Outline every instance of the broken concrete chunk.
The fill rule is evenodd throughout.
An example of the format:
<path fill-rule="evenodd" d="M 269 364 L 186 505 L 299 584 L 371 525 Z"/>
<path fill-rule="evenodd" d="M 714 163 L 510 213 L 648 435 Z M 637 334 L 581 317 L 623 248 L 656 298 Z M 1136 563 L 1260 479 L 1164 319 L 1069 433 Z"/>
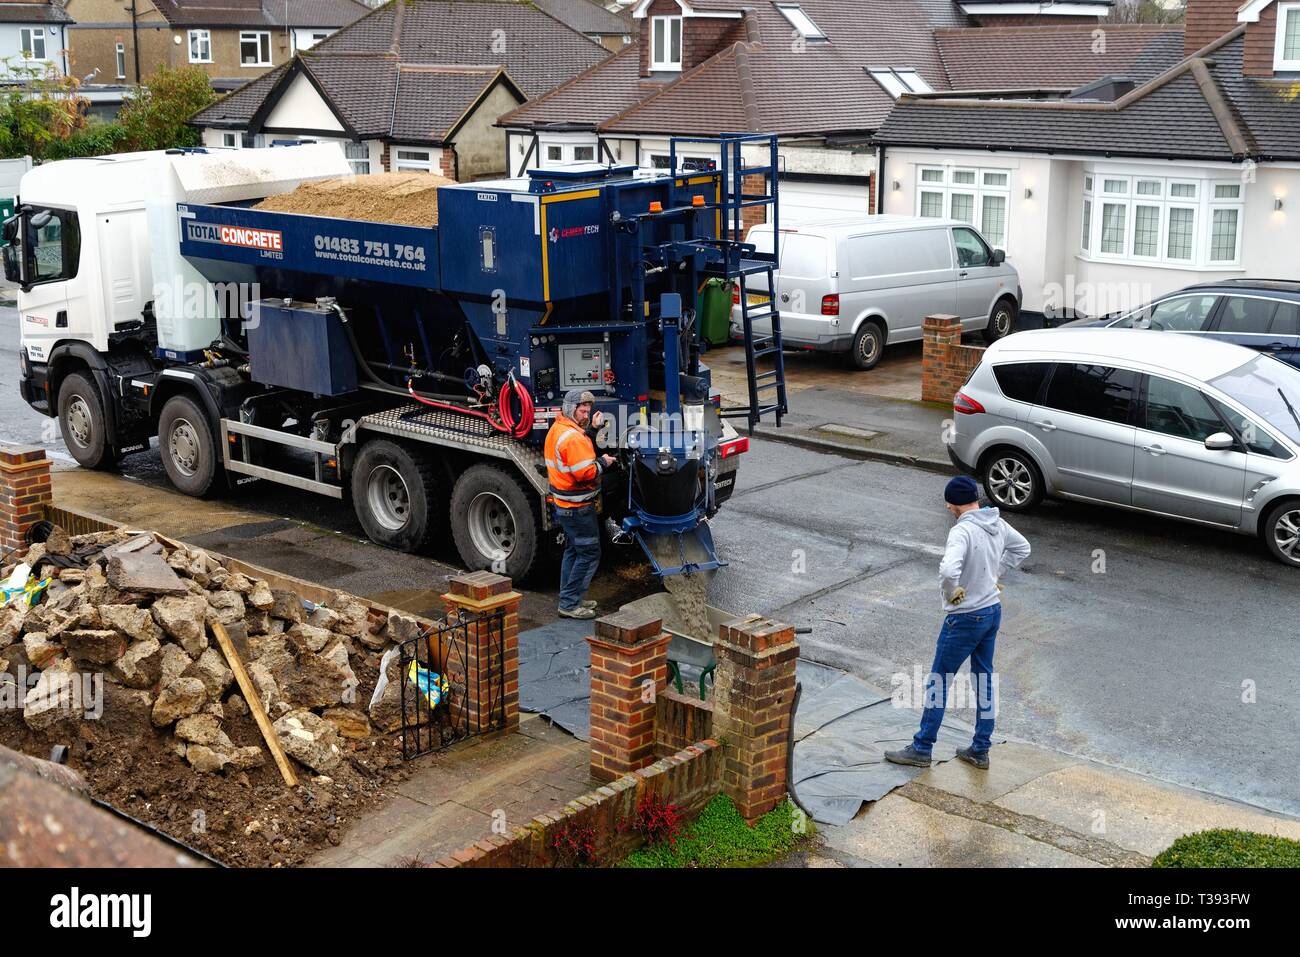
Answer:
<path fill-rule="evenodd" d="M 265 762 L 265 755 L 261 747 L 254 746 L 236 748 L 231 754 L 231 764 L 239 770 L 247 770 L 263 766 Z"/>
<path fill-rule="evenodd" d="M 336 707 L 327 709 L 321 714 L 324 719 L 334 725 L 338 733 L 343 737 L 361 740 L 370 736 L 370 723 L 366 714 L 353 708 Z"/>
<path fill-rule="evenodd" d="M 269 612 L 275 605 L 276 599 L 268 583 L 263 580 L 256 580 L 248 595 L 248 603 L 263 612 Z"/>
<path fill-rule="evenodd" d="M 356 680 L 350 668 L 341 668 L 334 662 L 308 651 L 298 654 L 292 664 L 276 672 L 275 676 L 284 699 L 301 708 L 316 708 L 341 704 L 350 693 L 355 698 Z"/>
<path fill-rule="evenodd" d="M 42 632 L 29 632 L 22 638 L 27 660 L 33 668 L 44 669 L 55 658 L 63 652 L 62 644 L 50 640 L 48 633 Z"/>
<path fill-rule="evenodd" d="M 199 773 L 214 773 L 220 771 L 231 762 L 231 757 L 206 745 L 198 744 L 190 744 L 185 750 L 185 757 L 189 764 Z"/>
<path fill-rule="evenodd" d="M 127 651 L 127 641 L 119 632 L 109 629 L 102 630 L 74 630 L 65 632 L 62 637 L 65 650 L 71 659 L 80 667 L 110 664 L 119 658 Z"/>
<path fill-rule="evenodd" d="M 210 745 L 217 741 L 222 731 L 219 720 L 214 716 L 207 714 L 195 714 L 181 719 L 176 722 L 175 733 L 178 738 L 190 743 L 204 745 Z"/>
<path fill-rule="evenodd" d="M 288 755 L 319 774 L 324 774 L 338 767 L 342 759 L 337 731 L 334 725 L 309 711 L 299 709 L 284 715 L 275 721 L 273 726 L 282 747 Z"/>
<path fill-rule="evenodd" d="M 294 625 L 286 633 L 287 641 L 298 651 L 320 652 L 334 636 L 326 629 L 306 624 L 299 623 Z"/>
<path fill-rule="evenodd" d="M 237 622 L 242 624 L 246 609 L 242 596 L 235 591 L 215 591 L 206 596 L 209 607 L 206 611 L 206 619 L 208 623 L 218 621 L 225 625 L 230 625 Z"/>
<path fill-rule="evenodd" d="M 257 691 L 264 710 L 270 712 L 274 704 L 280 701 L 281 695 L 279 687 L 271 673 L 261 661 L 257 661 L 248 667 L 248 674 Z"/>
<path fill-rule="evenodd" d="M 165 685 L 182 676 L 192 663 L 192 659 L 180 646 L 170 643 L 164 643 L 162 647 L 160 658 L 160 683 Z"/>
<path fill-rule="evenodd" d="M 271 616 L 289 622 L 298 623 L 303 621 L 304 613 L 301 600 L 297 594 L 289 591 L 272 589 L 274 601 L 270 611 Z"/>
<path fill-rule="evenodd" d="M 199 678 L 190 676 L 181 676 L 169 684 L 164 685 L 154 705 L 151 717 L 155 726 L 165 726 L 181 718 L 190 716 L 198 712 L 206 702 L 207 690 L 204 684 Z"/>
<path fill-rule="evenodd" d="M 134 641 L 150 639 L 161 640 L 164 633 L 148 610 L 135 605 L 103 605 L 98 610 L 98 615 L 103 627 L 115 629 L 124 636 Z M 79 614 L 83 627 L 89 627 L 84 620 L 85 616 Z"/>
<path fill-rule="evenodd" d="M 153 687 L 162 677 L 163 650 L 159 641 L 153 637 L 131 644 L 126 651 L 112 666 L 111 675 L 127 687 L 143 689 Z M 172 645 L 185 660 L 187 666 L 190 660 L 181 650 Z M 172 677 L 179 676 L 179 672 Z"/>
<path fill-rule="evenodd" d="M 28 727 L 36 731 L 47 731 L 57 725 L 78 722 L 84 718 L 87 702 L 82 701 L 83 687 L 80 676 L 65 671 L 47 670 L 41 674 L 35 686 L 26 693 L 23 705 L 23 718 Z"/>
<path fill-rule="evenodd" d="M 308 617 L 307 622 L 310 626 L 327 630 L 333 629 L 341 620 L 341 615 L 332 609 L 319 605 Z"/>
<path fill-rule="evenodd" d="M 187 595 L 183 597 L 165 597 L 155 601 L 151 609 L 152 616 L 168 635 L 177 641 L 192 658 L 197 658 L 209 644 L 205 628 L 205 617 L 209 607 L 206 599 L 198 596 Z"/>
<path fill-rule="evenodd" d="M 44 543 L 45 554 L 50 555 L 66 556 L 71 555 L 73 548 L 71 539 L 67 532 L 60 526 L 55 525 Z"/>
<path fill-rule="evenodd" d="M 419 637 L 421 629 L 417 619 L 394 613 L 389 615 L 387 625 L 387 639 L 398 643 L 414 639 Z"/>
<path fill-rule="evenodd" d="M 199 658 L 188 667 L 183 674 L 187 677 L 198 677 L 207 689 L 208 700 L 218 700 L 233 681 L 233 673 L 227 666 L 223 655 L 217 648 L 209 647 L 202 652 Z"/>
<path fill-rule="evenodd" d="M 227 699 L 224 706 L 232 715 L 239 716 L 243 716 L 249 713 L 248 705 L 242 695 L 238 694 L 234 694 Z"/>
<path fill-rule="evenodd" d="M 160 556 L 135 553 L 129 553 L 116 556 L 109 561 L 107 573 L 108 585 L 123 592 L 136 592 L 155 595 L 185 594 L 188 590 L 182 581 Z"/>
<path fill-rule="evenodd" d="M 133 553 L 157 555 L 161 557 L 163 553 L 163 546 L 148 534 L 141 534 L 126 541 L 111 545 L 105 548 L 102 553 L 103 559 L 108 562 L 117 555 Z"/>

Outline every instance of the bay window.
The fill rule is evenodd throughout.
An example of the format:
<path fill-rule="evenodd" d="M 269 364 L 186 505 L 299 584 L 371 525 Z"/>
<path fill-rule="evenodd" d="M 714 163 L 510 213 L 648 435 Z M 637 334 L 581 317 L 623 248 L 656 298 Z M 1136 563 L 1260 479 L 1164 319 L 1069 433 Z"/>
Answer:
<path fill-rule="evenodd" d="M 1002 247 L 1006 243 L 1011 174 L 1006 170 L 953 167 L 919 167 L 917 179 L 917 215 L 924 217 L 949 218 L 976 226 L 991 246 Z"/>
<path fill-rule="evenodd" d="M 1086 257 L 1189 267 L 1234 266 L 1240 262 L 1244 190 L 1242 183 L 1178 177 L 1114 174 L 1101 171 L 1084 174 L 1081 219 L 1080 251 Z"/>

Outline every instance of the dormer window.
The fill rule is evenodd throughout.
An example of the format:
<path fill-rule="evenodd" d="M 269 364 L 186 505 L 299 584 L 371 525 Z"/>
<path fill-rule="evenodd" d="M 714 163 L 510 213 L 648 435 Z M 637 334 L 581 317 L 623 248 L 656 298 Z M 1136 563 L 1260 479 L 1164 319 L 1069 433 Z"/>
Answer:
<path fill-rule="evenodd" d="M 826 42 L 826 36 L 805 11 L 797 4 L 777 4 L 777 8 L 801 36 L 806 40 L 816 42 Z"/>
<path fill-rule="evenodd" d="M 1278 12 L 1274 66 L 1275 71 L 1300 71 L 1300 3 L 1286 3 L 1279 5 Z"/>
<path fill-rule="evenodd" d="M 909 68 L 868 68 L 868 72 L 895 100 L 904 93 L 926 93 L 933 92 L 932 88 L 916 70 Z"/>
<path fill-rule="evenodd" d="M 651 36 L 652 42 L 650 66 L 652 70 L 669 70 L 680 71 L 682 67 L 682 17 L 652 17 L 651 22 Z"/>

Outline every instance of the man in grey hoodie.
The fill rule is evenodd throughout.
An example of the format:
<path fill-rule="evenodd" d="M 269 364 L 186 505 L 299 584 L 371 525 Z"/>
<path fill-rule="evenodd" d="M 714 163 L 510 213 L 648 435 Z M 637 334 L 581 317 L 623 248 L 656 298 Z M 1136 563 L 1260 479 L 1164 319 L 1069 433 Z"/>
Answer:
<path fill-rule="evenodd" d="M 946 695 L 959 668 L 969 657 L 971 676 L 977 699 L 977 717 L 972 744 L 955 756 L 981 769 L 987 769 L 995 716 L 993 672 L 994 649 L 1001 618 L 1000 579 L 1007 570 L 1019 566 L 1032 551 L 1026 539 L 999 516 L 997 508 L 978 506 L 979 490 L 974 480 L 964 475 L 950 480 L 944 492 L 946 507 L 957 520 L 950 531 L 940 569 L 940 585 L 945 618 L 927 684 L 921 725 L 910 746 L 902 750 L 884 752 L 888 762 L 925 767 L 931 765 L 931 753 L 944 714 Z"/>

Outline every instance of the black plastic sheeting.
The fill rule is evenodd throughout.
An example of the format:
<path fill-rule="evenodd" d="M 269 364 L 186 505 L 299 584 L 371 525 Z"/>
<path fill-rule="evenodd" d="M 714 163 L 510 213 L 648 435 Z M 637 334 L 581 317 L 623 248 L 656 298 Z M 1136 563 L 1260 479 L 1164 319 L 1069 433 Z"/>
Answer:
<path fill-rule="evenodd" d="M 857 814 L 863 803 L 876 801 L 925 770 L 885 762 L 883 752 L 907 746 L 918 727 L 920 711 L 894 706 L 891 699 L 850 674 L 801 658 L 796 668 L 802 691 L 795 722 L 795 745 L 791 788 L 799 804 L 820 824 L 845 824 Z M 590 655 L 586 639 L 593 631 L 591 621 L 563 620 L 519 634 L 520 707 L 524 712 L 539 713 L 580 740 L 589 741 Z M 968 745 L 971 734 L 946 716 L 932 754 L 936 763 L 953 758 L 956 749 Z M 683 667 L 683 683 L 687 694 L 698 688 L 698 671 Z"/>

